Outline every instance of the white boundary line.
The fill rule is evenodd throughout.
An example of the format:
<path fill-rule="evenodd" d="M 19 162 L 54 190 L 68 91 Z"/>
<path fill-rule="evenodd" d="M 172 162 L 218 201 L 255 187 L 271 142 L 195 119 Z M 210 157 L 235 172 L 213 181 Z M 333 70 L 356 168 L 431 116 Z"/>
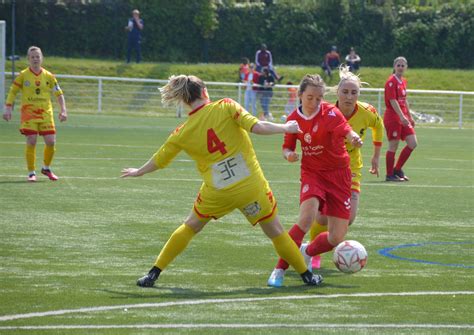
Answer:
<path fill-rule="evenodd" d="M 473 189 L 474 185 L 429 185 L 425 184 L 401 183 L 388 183 L 380 181 L 381 182 L 367 183 L 360 184 L 365 187 L 369 187 L 373 186 L 380 187 L 385 187 L 426 188 L 439 188 L 444 189 L 448 188 L 459 189 Z M 140 179 L 142 180 L 162 181 L 181 182 L 197 182 L 202 183 L 202 179 L 198 178 L 163 178 L 148 177 Z M 116 177 L 92 177 L 70 176 L 60 176 L 60 180 L 62 179 L 66 180 L 70 179 L 87 180 L 117 180 L 121 178 L 117 175 Z M 301 182 L 298 180 L 275 180 L 269 179 L 270 184 L 298 184 Z M 25 179 L 26 184 L 26 175 L 1 175 L 0 173 L 0 178 L 16 178 Z"/>
<path fill-rule="evenodd" d="M 306 296 L 297 295 L 277 297 L 264 297 L 242 298 L 218 299 L 205 299 L 178 301 L 174 301 L 158 303 L 144 303 L 106 306 L 88 307 L 73 309 L 67 309 L 20 314 L 4 315 L 0 317 L 0 322 L 5 321 L 9 321 L 21 319 L 27 319 L 37 317 L 43 317 L 79 313 L 98 312 L 122 309 L 157 308 L 176 306 L 203 305 L 208 304 L 236 303 L 287 300 L 329 299 L 350 298 L 392 297 L 409 296 L 437 296 L 474 295 L 474 291 L 416 291 L 414 292 L 397 292 L 375 293 L 336 294 L 324 295 L 304 295 Z"/>
<path fill-rule="evenodd" d="M 272 323 L 268 324 L 211 324 L 140 324 L 118 325 L 62 325 L 40 326 L 0 326 L 0 330 L 66 330 L 89 329 L 254 329 L 258 328 L 263 329 L 279 329 L 283 328 L 290 329 L 370 329 L 399 329 L 401 328 L 408 329 L 474 329 L 474 325 L 468 324 L 360 324 L 356 323 L 338 324 L 326 323 L 304 324 L 276 324 Z"/>

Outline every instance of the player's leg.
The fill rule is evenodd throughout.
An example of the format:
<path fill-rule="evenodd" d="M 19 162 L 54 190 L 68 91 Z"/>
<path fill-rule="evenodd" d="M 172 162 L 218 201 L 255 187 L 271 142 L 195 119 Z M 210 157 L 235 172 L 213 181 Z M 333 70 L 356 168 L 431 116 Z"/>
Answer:
<path fill-rule="evenodd" d="M 50 180 L 54 181 L 58 180 L 58 178 L 51 170 L 50 166 L 52 162 L 56 149 L 55 145 L 56 143 L 56 135 L 54 134 L 45 134 L 47 135 L 43 135 L 45 144 L 44 151 L 43 168 L 42 166 L 41 173 L 47 176 Z"/>
<path fill-rule="evenodd" d="M 138 280 L 136 285 L 143 287 L 152 287 L 162 271 L 182 252 L 184 251 L 192 239 L 205 225 L 210 219 L 206 218 L 199 218 L 193 210 L 184 223 L 174 231 L 164 246 L 157 258 L 153 267 L 148 273 L 148 274 Z"/>
<path fill-rule="evenodd" d="M 309 233 L 310 233 L 310 242 L 316 239 L 317 236 L 322 233 L 327 231 L 328 230 L 327 225 L 327 216 L 321 215 L 319 213 L 316 217 L 316 219 L 311 226 Z M 321 255 L 317 255 L 311 258 L 311 268 L 314 269 L 314 268 L 319 269 L 321 265 Z"/>
<path fill-rule="evenodd" d="M 314 275 L 308 270 L 302 255 L 297 246 L 286 231 L 283 228 L 279 220 L 278 216 L 276 216 L 270 221 L 264 222 L 260 222 L 260 225 L 265 234 L 271 239 L 275 249 L 280 257 L 288 262 L 301 276 L 304 282 L 309 285 L 320 285 L 322 282 L 322 277 L 318 275 Z M 268 284 L 271 286 L 281 287 L 283 283 L 283 276 L 280 283 L 276 277 L 274 281 L 269 280 Z"/>
<path fill-rule="evenodd" d="M 27 165 L 28 173 L 28 181 L 35 182 L 36 180 L 35 164 L 36 160 L 36 152 L 37 134 L 28 134 L 30 135 L 26 135 L 26 139 L 25 156 Z"/>
<path fill-rule="evenodd" d="M 340 218 L 331 216 L 328 216 L 328 231 L 322 233 L 317 236 L 315 240 L 308 245 L 305 250 L 307 255 L 314 257 L 314 256 L 330 251 L 341 242 L 343 241 L 347 232 L 349 224 L 349 220 L 344 218 Z"/>
<path fill-rule="evenodd" d="M 405 137 L 406 145 L 401 152 L 396 164 L 394 168 L 394 174 L 403 179 L 407 181 L 410 179 L 403 172 L 402 168 L 406 162 L 417 145 L 417 138 L 414 132 L 413 128 L 404 127 L 404 131 L 406 129 L 409 134 Z M 404 135 L 406 134 L 401 134 Z"/>

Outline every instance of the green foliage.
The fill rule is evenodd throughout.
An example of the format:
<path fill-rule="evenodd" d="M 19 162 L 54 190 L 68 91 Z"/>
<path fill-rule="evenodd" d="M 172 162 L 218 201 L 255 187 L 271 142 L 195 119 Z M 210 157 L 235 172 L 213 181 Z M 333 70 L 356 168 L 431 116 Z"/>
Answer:
<path fill-rule="evenodd" d="M 319 65 L 331 45 L 337 45 L 342 57 L 352 45 L 362 57 L 362 66 L 386 66 L 398 55 L 405 55 L 411 65 L 429 67 L 474 68 L 474 58 L 470 56 L 474 47 L 474 3 L 470 1 L 412 1 L 408 0 L 364 1 L 343 0 L 323 1 L 255 1 L 251 2 L 204 0 L 129 0 L 82 2 L 78 1 L 37 1 L 33 7 L 28 0 L 17 0 L 17 53 L 23 54 L 29 45 L 39 45 L 47 54 L 60 56 L 103 57 L 117 59 L 123 58 L 125 53 L 126 35 L 124 27 L 132 9 L 139 8 L 145 23 L 143 34 L 143 54 L 145 60 L 176 62 L 235 62 L 244 56 L 252 59 L 261 42 L 265 42 L 274 55 L 275 64 L 304 64 Z M 10 19 L 11 1 L 0 2 L 0 17 Z M 10 46 L 11 34 L 7 33 L 7 41 Z"/>

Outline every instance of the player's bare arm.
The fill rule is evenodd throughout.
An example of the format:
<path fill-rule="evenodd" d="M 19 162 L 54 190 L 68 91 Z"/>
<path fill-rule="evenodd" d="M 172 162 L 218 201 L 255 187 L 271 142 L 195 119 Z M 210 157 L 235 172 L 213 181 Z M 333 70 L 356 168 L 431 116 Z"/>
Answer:
<path fill-rule="evenodd" d="M 158 169 L 153 159 L 150 159 L 149 161 L 145 163 L 142 167 L 138 168 L 124 168 L 121 172 L 121 178 L 130 177 L 138 177 L 143 175 L 154 171 Z"/>
<path fill-rule="evenodd" d="M 278 124 L 266 121 L 260 121 L 255 124 L 252 128 L 252 133 L 263 135 L 275 134 L 282 133 L 302 133 L 297 122 L 292 120 L 284 124 Z"/>

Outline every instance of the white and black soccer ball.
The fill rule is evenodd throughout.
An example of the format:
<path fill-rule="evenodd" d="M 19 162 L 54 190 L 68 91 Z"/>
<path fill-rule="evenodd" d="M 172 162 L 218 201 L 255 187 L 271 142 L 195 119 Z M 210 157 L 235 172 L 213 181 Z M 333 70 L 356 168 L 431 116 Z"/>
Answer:
<path fill-rule="evenodd" d="M 363 245 L 356 241 L 352 240 L 348 240 L 340 243 L 334 250 L 333 257 L 333 261 L 336 266 L 341 272 L 348 273 L 355 273 L 359 271 L 365 267 L 367 263 L 368 255 L 366 250 Z"/>

